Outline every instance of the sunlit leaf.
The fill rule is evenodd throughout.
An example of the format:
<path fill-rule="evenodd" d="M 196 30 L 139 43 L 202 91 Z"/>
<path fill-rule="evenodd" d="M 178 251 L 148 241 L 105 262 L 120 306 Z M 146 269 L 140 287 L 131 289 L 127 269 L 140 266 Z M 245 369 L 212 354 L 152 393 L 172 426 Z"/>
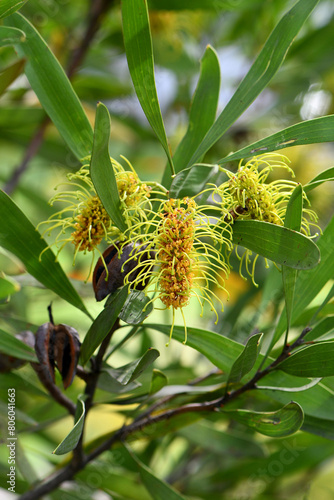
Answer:
<path fill-rule="evenodd" d="M 44 240 L 24 214 L 4 192 L 0 191 L 0 211 L 2 218 L 0 229 L 0 245 L 11 252 L 19 258 L 25 266 L 28 272 L 44 285 L 65 300 L 89 315 L 81 299 L 59 264 L 56 260 L 54 253 L 49 249 L 44 252 L 40 261 L 39 257 L 47 245 Z"/>
<path fill-rule="evenodd" d="M 251 428 L 264 435 L 274 437 L 284 437 L 292 434 L 299 430 L 303 422 L 304 415 L 302 409 L 298 403 L 291 402 L 279 410 L 272 412 L 257 412 L 246 410 L 227 410 L 223 411 L 224 414 Z"/>
<path fill-rule="evenodd" d="M 10 15 L 22 7 L 27 1 L 28 0 L 1 0 L 0 7 L 0 19 Z"/>
<path fill-rule="evenodd" d="M 25 73 L 33 89 L 41 103 L 70 149 L 79 160 L 91 154 L 93 138 L 93 131 L 79 100 L 72 87 L 63 69 L 45 42 L 29 21 L 20 14 L 16 13 L 6 18 L 5 23 L 9 26 L 13 26 L 23 31 L 27 37 L 24 43 L 15 44 L 15 48 L 20 57 L 26 58 Z"/>
<path fill-rule="evenodd" d="M 206 152 L 210 148 L 217 142 L 237 119 L 241 115 L 268 84 L 281 65 L 292 42 L 307 18 L 317 4 L 319 0 L 300 0 L 283 17 L 272 32 L 259 55 L 233 96 L 218 118 L 199 145 L 188 164 L 190 166 L 200 160 Z"/>
<path fill-rule="evenodd" d="M 318 264 L 320 257 L 319 249 L 314 242 L 302 234 L 277 225 L 266 222 L 253 220 L 251 221 L 242 221 L 236 220 L 233 226 L 233 242 L 234 244 L 243 246 L 279 264 L 283 264 L 296 269 L 310 269 L 314 267 Z"/>
<path fill-rule="evenodd" d="M 75 415 L 74 420 L 74 426 L 70 432 L 56 448 L 53 452 L 53 454 L 60 455 L 66 454 L 74 449 L 77 445 L 81 436 L 83 428 L 85 415 L 85 405 L 83 396 L 79 396 L 77 402 L 77 406 Z"/>
<path fill-rule="evenodd" d="M 108 148 L 110 136 L 110 117 L 107 108 L 100 102 L 97 107 L 95 122 L 94 137 L 90 171 L 92 180 L 97 193 L 104 207 L 112 220 L 121 232 L 126 231 L 127 227 L 122 214 L 120 206 L 120 200 L 114 170 L 111 162 Z"/>
<path fill-rule="evenodd" d="M 0 275 L 0 299 L 3 299 L 19 291 L 21 287 L 20 286 L 18 282 L 13 279 L 9 277 L 1 277 Z"/>
<path fill-rule="evenodd" d="M 148 120 L 164 149 L 171 166 L 173 164 L 169 149 L 156 89 L 154 71 L 153 52 L 147 5 L 147 0 L 127 0 L 122 2 L 122 13 L 124 44 L 130 73 L 138 99 Z"/>

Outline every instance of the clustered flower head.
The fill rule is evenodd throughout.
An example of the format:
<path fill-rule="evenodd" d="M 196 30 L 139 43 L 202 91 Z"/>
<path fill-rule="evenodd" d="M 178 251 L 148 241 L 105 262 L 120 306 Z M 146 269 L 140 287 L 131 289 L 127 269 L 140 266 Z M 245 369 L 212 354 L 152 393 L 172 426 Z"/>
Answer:
<path fill-rule="evenodd" d="M 119 163 L 112 159 L 123 215 L 127 225 L 126 232 L 121 234 L 100 202 L 89 173 L 89 165 L 84 165 L 77 173 L 68 175 L 71 190 L 60 192 L 50 202 L 66 202 L 67 206 L 52 216 L 47 222 L 51 226 L 48 231 L 59 229 L 54 244 L 62 244 L 60 249 L 70 241 L 75 247 L 74 259 L 78 252 L 91 252 L 98 251 L 106 271 L 106 282 L 108 278 L 108 268 L 98 247 L 103 241 L 113 245 L 122 261 L 120 272 L 126 286 L 143 290 L 150 297 L 148 304 L 159 300 L 163 308 L 172 309 L 173 319 L 170 332 L 172 337 L 176 310 L 180 310 L 184 321 L 186 342 L 187 332 L 184 309 L 193 297 L 200 303 L 202 317 L 206 302 L 219 320 L 215 304 L 219 302 L 223 311 L 223 303 L 216 293 L 217 288 L 226 291 L 225 282 L 230 272 L 229 260 L 224 257 L 229 256 L 234 248 L 232 241 L 234 220 L 239 219 L 259 220 L 283 226 L 288 202 L 297 183 L 290 180 L 274 180 L 268 183 L 268 176 L 275 168 L 284 168 L 294 177 L 292 169 L 288 166 L 286 157 L 270 153 L 253 158 L 244 164 L 240 162 L 236 174 L 222 168 L 228 178 L 222 185 L 209 187 L 205 192 L 212 192 L 212 202 L 198 204 L 196 199 L 202 197 L 203 192 L 192 198 L 172 199 L 164 188 L 156 183 L 143 183 L 127 160 L 130 170 L 125 170 Z M 307 207 L 308 200 L 304 192 L 304 204 L 301 231 L 310 236 L 310 225 L 317 220 L 316 214 Z M 255 256 L 252 268 L 249 268 L 251 252 L 247 248 L 240 258 L 240 263 L 240 273 L 242 277 L 241 265 L 245 262 L 247 271 L 255 285 L 254 276 Z M 114 289 L 110 282 L 107 289 Z M 70 235 L 65 234 L 67 229 L 71 230 Z"/>
<path fill-rule="evenodd" d="M 280 179 L 267 182 L 268 177 L 273 169 L 282 168 L 288 171 L 294 177 L 294 171 L 287 165 L 288 157 L 274 153 L 267 153 L 251 159 L 243 165 L 243 160 L 241 160 L 236 173 L 223 169 L 229 179 L 214 190 L 220 196 L 222 208 L 228 211 L 228 215 L 224 217 L 225 222 L 233 223 L 235 219 L 244 220 L 258 220 L 278 225 L 284 225 L 285 214 L 289 200 L 298 183 L 291 180 Z M 318 220 L 316 214 L 308 208 L 309 202 L 305 193 L 303 193 L 304 205 L 302 215 L 301 231 L 306 235 L 311 235 L 310 227 Z M 255 258 L 251 269 L 249 268 L 252 252 L 247 249 L 241 257 L 236 253 L 240 260 L 240 272 L 242 276 L 241 267 L 244 260 L 246 264 L 246 270 L 252 278 L 254 284 L 254 272 L 257 255 Z"/>

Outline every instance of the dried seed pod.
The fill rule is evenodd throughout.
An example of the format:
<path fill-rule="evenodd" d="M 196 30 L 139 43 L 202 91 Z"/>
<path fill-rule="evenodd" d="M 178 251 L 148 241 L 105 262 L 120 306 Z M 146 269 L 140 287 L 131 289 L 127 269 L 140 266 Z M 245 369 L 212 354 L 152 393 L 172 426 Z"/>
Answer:
<path fill-rule="evenodd" d="M 72 327 L 63 324 L 55 325 L 50 322 L 42 325 L 38 330 L 36 336 L 35 348 L 36 354 L 40 364 L 40 369 L 47 378 L 54 384 L 55 382 L 55 367 L 56 365 L 62 377 L 63 383 L 65 389 L 71 385 L 76 372 L 80 351 L 80 341 L 77 331 Z"/>
<path fill-rule="evenodd" d="M 55 364 L 53 351 L 54 335 L 54 325 L 50 322 L 45 323 L 38 328 L 35 339 L 35 351 L 42 371 L 45 376 L 55 384 Z"/>
<path fill-rule="evenodd" d="M 76 330 L 73 328 L 63 324 L 59 324 L 54 327 L 55 332 L 54 343 L 54 361 L 62 377 L 64 389 L 70 386 L 76 373 L 76 369 L 80 353 L 80 343 L 79 336 Z"/>
<path fill-rule="evenodd" d="M 126 275 L 129 282 L 133 281 L 139 273 L 138 263 L 154 258 L 154 251 L 146 251 L 147 245 L 143 246 L 135 256 L 130 257 L 134 250 L 134 245 L 130 242 L 122 247 L 122 253 L 120 254 L 117 248 L 113 245 L 107 248 L 103 255 L 103 260 L 100 256 L 95 267 L 93 275 L 93 284 L 96 300 L 101 301 L 108 295 L 115 292 L 119 288 L 123 286 Z M 137 289 L 142 289 L 146 287 L 146 283 L 137 287 Z M 104 266 L 103 262 L 104 261 L 108 270 L 108 275 Z"/>
<path fill-rule="evenodd" d="M 0 373 L 5 373 L 22 366 L 28 362 L 24 360 L 16 358 L 12 356 L 2 353 L 0 353 Z M 34 334 L 30 331 L 26 330 L 19 333 L 14 336 L 23 342 L 30 347 L 34 348 L 35 338 Z"/>

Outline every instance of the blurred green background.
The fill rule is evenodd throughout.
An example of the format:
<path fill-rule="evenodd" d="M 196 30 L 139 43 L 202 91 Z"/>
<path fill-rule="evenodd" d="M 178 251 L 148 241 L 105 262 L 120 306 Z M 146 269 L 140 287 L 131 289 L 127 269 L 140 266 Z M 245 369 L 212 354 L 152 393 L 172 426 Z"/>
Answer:
<path fill-rule="evenodd" d="M 191 497 L 240 500 L 257 499 L 333 499 L 334 443 L 304 432 L 280 441 L 252 434 L 234 423 L 233 435 L 248 440 L 253 445 L 235 447 L 235 443 L 215 444 L 209 425 L 196 423 L 173 435 L 140 443 L 137 453 L 159 476 L 168 480 Z M 168 137 L 173 152 L 186 130 L 188 111 L 199 73 L 199 61 L 209 43 L 218 52 L 221 68 L 221 88 L 219 112 L 223 109 L 283 13 L 295 3 L 288 0 L 233 0 L 213 3 L 212 9 L 166 10 L 150 10 L 150 17 L 155 59 L 157 88 Z M 334 113 L 334 0 L 321 1 L 304 26 L 288 54 L 285 62 L 268 87 L 204 159 L 210 163 L 240 148 L 297 122 Z M 97 101 L 105 102 L 112 117 L 110 153 L 118 161 L 120 154 L 128 158 L 142 179 L 160 181 L 165 167 L 165 154 L 149 126 L 133 91 L 123 46 L 120 8 L 118 2 L 110 2 L 110 7 L 101 20 L 100 28 L 89 41 L 87 53 L 73 75 L 72 83 L 93 126 Z M 29 147 L 46 117 L 21 68 L 17 68 L 18 76 L 7 92 L 0 97 L 0 145 L 1 157 L 0 180 L 3 187 L 10 186 L 11 196 L 35 225 L 46 219 L 58 208 L 47 205 L 56 185 L 66 180 L 66 174 L 78 168 L 78 163 L 50 123 L 47 127 L 44 141 L 14 186 L 13 181 Z M 89 319 L 73 307 L 41 288 L 27 275 L 14 257 L 3 252 L 0 256 L 0 269 L 24 286 L 5 304 L 0 304 L 0 327 L 14 333 L 18 326 L 11 318 L 22 318 L 22 326 L 28 323 L 37 326 L 47 321 L 47 307 L 52 300 L 55 321 L 71 324 L 83 335 L 90 325 Z M 30 0 L 21 11 L 39 30 L 65 69 L 71 64 L 90 22 L 94 3 L 81 0 Z M 214 329 L 243 342 L 251 325 L 256 322 L 264 329 L 276 319 L 278 298 L 273 295 L 264 311 L 258 310 L 266 274 L 262 262 L 257 268 L 258 289 L 241 279 L 237 272 L 232 273 L 227 284 L 231 297 L 218 324 L 214 325 L 210 314 L 200 317 L 187 310 L 187 325 Z M 151 344 L 163 353 L 155 365 L 169 375 L 170 383 L 184 383 L 207 372 L 212 367 L 194 351 L 174 342 L 165 350 L 165 337 L 147 332 L 119 350 L 117 364 L 121 365 L 140 355 Z M 37 408 L 32 409 L 30 401 L 23 395 L 18 405 L 32 416 L 43 409 L 45 422 L 56 421 L 37 434 L 24 433 L 21 443 L 25 450 L 22 460 L 33 463 L 34 474 L 43 477 L 60 458 L 50 455 L 50 442 L 55 446 L 71 427 L 71 419 L 47 411 L 48 403 L 36 393 Z M 306 183 L 320 171 L 333 166 L 334 146 L 326 143 L 288 149 L 284 151 L 296 173 L 297 182 Z M 116 491 L 114 498 L 145 499 L 147 494 L 136 485 L 135 478 L 121 467 L 122 461 L 110 453 L 100 459 L 99 467 L 115 466 L 106 474 L 104 492 Z M 82 256 L 72 268 L 73 249 L 68 245 L 59 258 L 94 317 L 103 307 L 96 303 L 90 283 L 84 284 L 90 260 Z M 123 419 L 109 404 L 90 416 L 88 436 L 92 439 L 122 424 Z M 312 207 L 319 213 L 321 227 L 325 227 L 333 212 L 333 186 L 328 183 L 311 193 Z M 0 48 L 0 72 L 17 61 L 13 48 Z M 152 322 L 170 323 L 169 312 L 154 312 Z M 90 486 L 85 475 L 77 483 L 89 492 Z M 80 381 L 76 381 L 71 391 L 80 392 Z M 242 307 L 244 312 L 235 325 L 234 318 Z M 59 498 L 70 498 L 69 493 L 59 490 Z M 159 6 L 159 0 L 148 2 L 153 7 Z M 270 270 L 270 277 L 275 283 L 275 270 Z M 1 452 L 0 459 L 4 464 L 7 456 Z M 6 380 L 2 378 L 1 391 L 6 387 Z"/>

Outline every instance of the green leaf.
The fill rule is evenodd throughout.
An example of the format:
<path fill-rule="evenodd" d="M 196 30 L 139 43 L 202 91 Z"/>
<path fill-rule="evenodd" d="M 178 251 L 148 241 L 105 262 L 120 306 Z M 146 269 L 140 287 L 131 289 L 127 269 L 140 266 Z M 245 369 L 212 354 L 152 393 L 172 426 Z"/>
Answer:
<path fill-rule="evenodd" d="M 334 141 L 334 115 L 327 116 L 301 122 L 280 131 L 256 142 L 229 155 L 221 159 L 216 163 L 221 164 L 235 160 L 242 159 L 251 156 L 256 156 L 264 153 L 278 150 L 293 146 Z"/>
<path fill-rule="evenodd" d="M 150 347 L 145 353 L 142 357 L 136 360 L 116 369 L 108 369 L 109 373 L 122 385 L 126 385 L 133 381 L 141 375 L 145 369 L 155 361 L 160 355 L 159 351 Z"/>
<path fill-rule="evenodd" d="M 18 12 L 5 19 L 5 23 L 22 30 L 27 36 L 25 43 L 15 44 L 15 48 L 19 56 L 27 59 L 25 70 L 26 75 L 33 89 L 45 110 L 57 128 L 60 134 L 74 154 L 79 160 L 90 154 L 93 140 L 93 131 L 79 100 L 72 87 L 63 69 L 35 28 Z"/>
<path fill-rule="evenodd" d="M 150 494 L 154 500 L 184 500 L 184 497 L 179 494 L 166 483 L 154 475 L 151 470 L 144 465 L 133 453 L 129 447 L 124 444 L 124 449 L 127 453 L 126 454 L 128 459 L 133 462 L 139 473 L 142 481 L 147 490 Z"/>
<path fill-rule="evenodd" d="M 268 390 L 275 391 L 288 392 L 293 393 L 306 391 L 315 386 L 323 379 L 321 378 L 318 378 L 314 379 L 310 382 L 304 385 L 296 387 L 269 386 L 264 386 L 256 384 L 257 391 L 258 390 Z"/>
<path fill-rule="evenodd" d="M 201 61 L 201 67 L 199 80 L 193 96 L 189 117 L 189 124 L 186 133 L 177 148 L 173 156 L 175 171 L 180 172 L 186 167 L 192 155 L 207 132 L 214 122 L 217 110 L 220 86 L 220 72 L 219 61 L 216 53 L 210 45 L 206 49 L 205 53 Z M 168 188 L 170 184 L 170 179 L 169 172 L 165 172 L 163 183 Z M 201 168 L 203 177 L 210 177 L 212 173 L 206 169 Z M 188 194 L 181 194 L 180 196 L 191 196 L 200 192 L 202 188 L 197 191 L 193 190 Z M 171 191 L 175 190 L 176 179 L 174 179 Z M 193 185 L 189 184 L 188 189 Z M 199 178 L 196 184 L 199 184 Z M 186 179 L 189 181 L 194 179 Z"/>
<path fill-rule="evenodd" d="M 279 410 L 272 412 L 256 412 L 245 410 L 221 410 L 224 414 L 239 422 L 244 424 L 248 427 L 254 429 L 258 432 L 267 436 L 274 437 L 284 437 L 292 434 L 299 430 L 303 422 L 304 415 L 301 406 L 295 402 L 291 402 Z"/>
<path fill-rule="evenodd" d="M 299 183 L 292 193 L 287 206 L 284 222 L 284 227 L 296 231 L 300 231 L 302 219 L 303 199 L 303 188 Z M 287 341 L 290 325 L 292 312 L 294 293 L 297 275 L 297 270 L 283 265 L 282 270 L 283 285 L 287 318 L 287 328 L 286 339 Z"/>
<path fill-rule="evenodd" d="M 310 269 L 316 266 L 320 259 L 320 253 L 316 244 L 311 240 L 302 234 L 277 225 L 261 221 L 242 221 L 236 220 L 233 226 L 233 243 L 247 248 L 279 264 L 282 264 L 297 269 Z"/>
<path fill-rule="evenodd" d="M 173 173 L 174 173 L 173 162 L 170 153 L 157 94 L 155 82 L 154 69 L 153 52 L 147 5 L 147 0 L 127 0 L 122 2 L 122 13 L 123 31 L 125 50 L 130 73 L 138 99 L 147 118 L 152 128 L 156 134 L 165 151 Z"/>
<path fill-rule="evenodd" d="M 232 383 L 236 383 L 240 381 L 253 367 L 258 356 L 260 347 L 260 343 L 263 335 L 262 333 L 258 333 L 251 336 L 248 341 L 242 352 L 239 356 L 235 361 L 231 369 L 228 380 L 228 384 Z"/>
<path fill-rule="evenodd" d="M 78 396 L 76 412 L 74 419 L 74 426 L 69 433 L 64 439 L 56 448 L 53 452 L 53 454 L 60 455 L 66 454 L 74 449 L 77 445 L 81 436 L 83 428 L 85 416 L 85 409 L 84 396 Z"/>
<path fill-rule="evenodd" d="M 24 59 L 20 59 L 15 63 L 7 67 L 1 72 L 0 73 L 0 96 L 4 93 L 9 86 L 15 81 L 17 77 L 21 74 L 25 64 L 25 60 Z"/>
<path fill-rule="evenodd" d="M 20 286 L 18 282 L 13 279 L 9 277 L 3 278 L 5 277 L 0 277 L 0 300 L 6 298 L 10 295 L 12 295 L 20 290 Z"/>
<path fill-rule="evenodd" d="M 320 342 L 306 347 L 294 353 L 284 361 L 278 365 L 278 368 L 286 373 L 299 377 L 319 377 L 334 376 L 334 341 L 329 341 L 327 342 Z"/>
<path fill-rule="evenodd" d="M 144 292 L 137 290 L 131 290 L 128 296 L 120 314 L 119 318 L 129 324 L 135 325 L 141 323 L 150 315 L 153 310 L 153 304 L 149 303 L 151 299 L 146 296 Z"/>
<path fill-rule="evenodd" d="M 157 393 L 159 391 L 168 384 L 168 379 L 166 375 L 161 371 L 157 369 L 153 369 L 151 382 L 149 392 L 150 395 Z"/>
<path fill-rule="evenodd" d="M 311 331 L 305 335 L 304 340 L 307 341 L 311 341 L 317 339 L 322 336 L 333 332 L 334 328 L 334 316 L 328 316 L 323 319 L 313 327 Z"/>
<path fill-rule="evenodd" d="M 54 253 L 49 249 L 44 252 L 40 262 L 39 257 L 43 250 L 47 249 L 47 244 L 31 223 L 21 211 L 14 203 L 6 193 L 0 191 L 0 212 L 2 217 L 2 221 L 0 227 L 0 245 L 18 257 L 26 267 L 27 271 L 46 287 L 74 306 L 81 310 L 86 314 L 90 316 L 80 297 L 68 279 L 60 265 L 56 260 Z"/>
<path fill-rule="evenodd" d="M 193 166 L 195 167 L 185 169 L 178 173 L 173 179 L 169 192 L 169 196 L 172 198 L 182 198 L 188 196 L 190 197 L 199 194 L 203 190 L 205 186 L 212 178 L 212 177 L 217 175 L 218 171 L 218 167 L 214 168 L 211 166 L 199 165 Z"/>
<path fill-rule="evenodd" d="M 121 232 L 125 232 L 127 227 L 121 211 L 120 200 L 114 170 L 111 162 L 108 148 L 110 135 L 110 117 L 107 108 L 100 102 L 97 107 L 95 123 L 93 149 L 92 151 L 90 171 L 92 180 L 97 193 L 105 209 L 112 220 Z"/>
<path fill-rule="evenodd" d="M 0 19 L 10 15 L 22 7 L 27 1 L 28 0 L 1 0 L 0 7 Z"/>
<path fill-rule="evenodd" d="M 191 2 L 188 0 L 148 0 L 148 4 L 150 9 L 157 10 L 193 10 L 197 9 L 208 10 L 212 10 L 216 12 L 219 10 L 236 10 L 245 7 L 249 6 L 249 0 L 240 0 L 236 1 L 226 0 L 191 0 Z"/>
<path fill-rule="evenodd" d="M 314 269 L 306 271 L 300 271 L 297 280 L 295 290 L 291 323 L 294 324 L 295 320 L 304 312 L 306 308 L 329 280 L 334 277 L 334 262 L 332 248 L 333 250 L 334 224 L 334 216 L 317 243 L 321 256 L 321 260 L 318 266 Z M 273 341 L 273 346 L 286 329 L 286 315 L 282 313 L 275 331 L 275 335 Z"/>
<path fill-rule="evenodd" d="M 313 9 L 317 4 L 319 0 L 299 0 L 284 16 L 272 32 L 259 55 L 233 96 L 196 150 L 188 164 L 190 166 L 200 160 L 203 156 L 224 134 L 236 120 L 249 106 L 268 84 L 281 65 L 292 42 L 307 18 Z"/>
<path fill-rule="evenodd" d="M 24 42 L 26 37 L 25 38 L 25 33 L 21 30 L 15 28 L 3 26 L 0 26 L 0 47 L 8 46 Z"/>
<path fill-rule="evenodd" d="M 81 347 L 80 359 L 83 365 L 88 361 L 96 349 L 108 334 L 115 323 L 123 306 L 128 295 L 128 287 L 124 286 L 120 291 L 115 299 L 110 306 L 105 307 L 92 324 L 87 333 Z"/>
<path fill-rule="evenodd" d="M 304 422 L 302 428 L 303 431 L 311 433 L 322 437 L 327 439 L 334 440 L 334 429 L 333 420 L 327 419 L 317 418 L 317 417 L 305 414 Z"/>
<path fill-rule="evenodd" d="M 241 353 L 244 347 L 240 344 L 217 333 L 196 328 L 189 327 L 187 330 L 188 332 L 187 345 L 195 349 L 209 359 L 217 367 L 224 371 L 229 371 L 231 368 L 235 360 Z M 154 324 L 146 324 L 145 327 L 154 329 L 163 333 L 169 336 L 170 332 L 170 325 Z M 173 330 L 173 337 L 180 342 L 184 342 L 184 327 L 179 326 L 175 326 Z"/>
<path fill-rule="evenodd" d="M 303 188 L 305 193 L 309 192 L 316 187 L 327 181 L 333 181 L 334 179 L 334 167 L 332 167 L 324 171 L 319 174 L 306 185 Z"/>
<path fill-rule="evenodd" d="M 32 362 L 39 362 L 36 356 L 34 350 L 23 342 L 12 335 L 1 329 L 0 330 L 0 352 L 6 354 L 15 358 L 21 359 Z"/>

